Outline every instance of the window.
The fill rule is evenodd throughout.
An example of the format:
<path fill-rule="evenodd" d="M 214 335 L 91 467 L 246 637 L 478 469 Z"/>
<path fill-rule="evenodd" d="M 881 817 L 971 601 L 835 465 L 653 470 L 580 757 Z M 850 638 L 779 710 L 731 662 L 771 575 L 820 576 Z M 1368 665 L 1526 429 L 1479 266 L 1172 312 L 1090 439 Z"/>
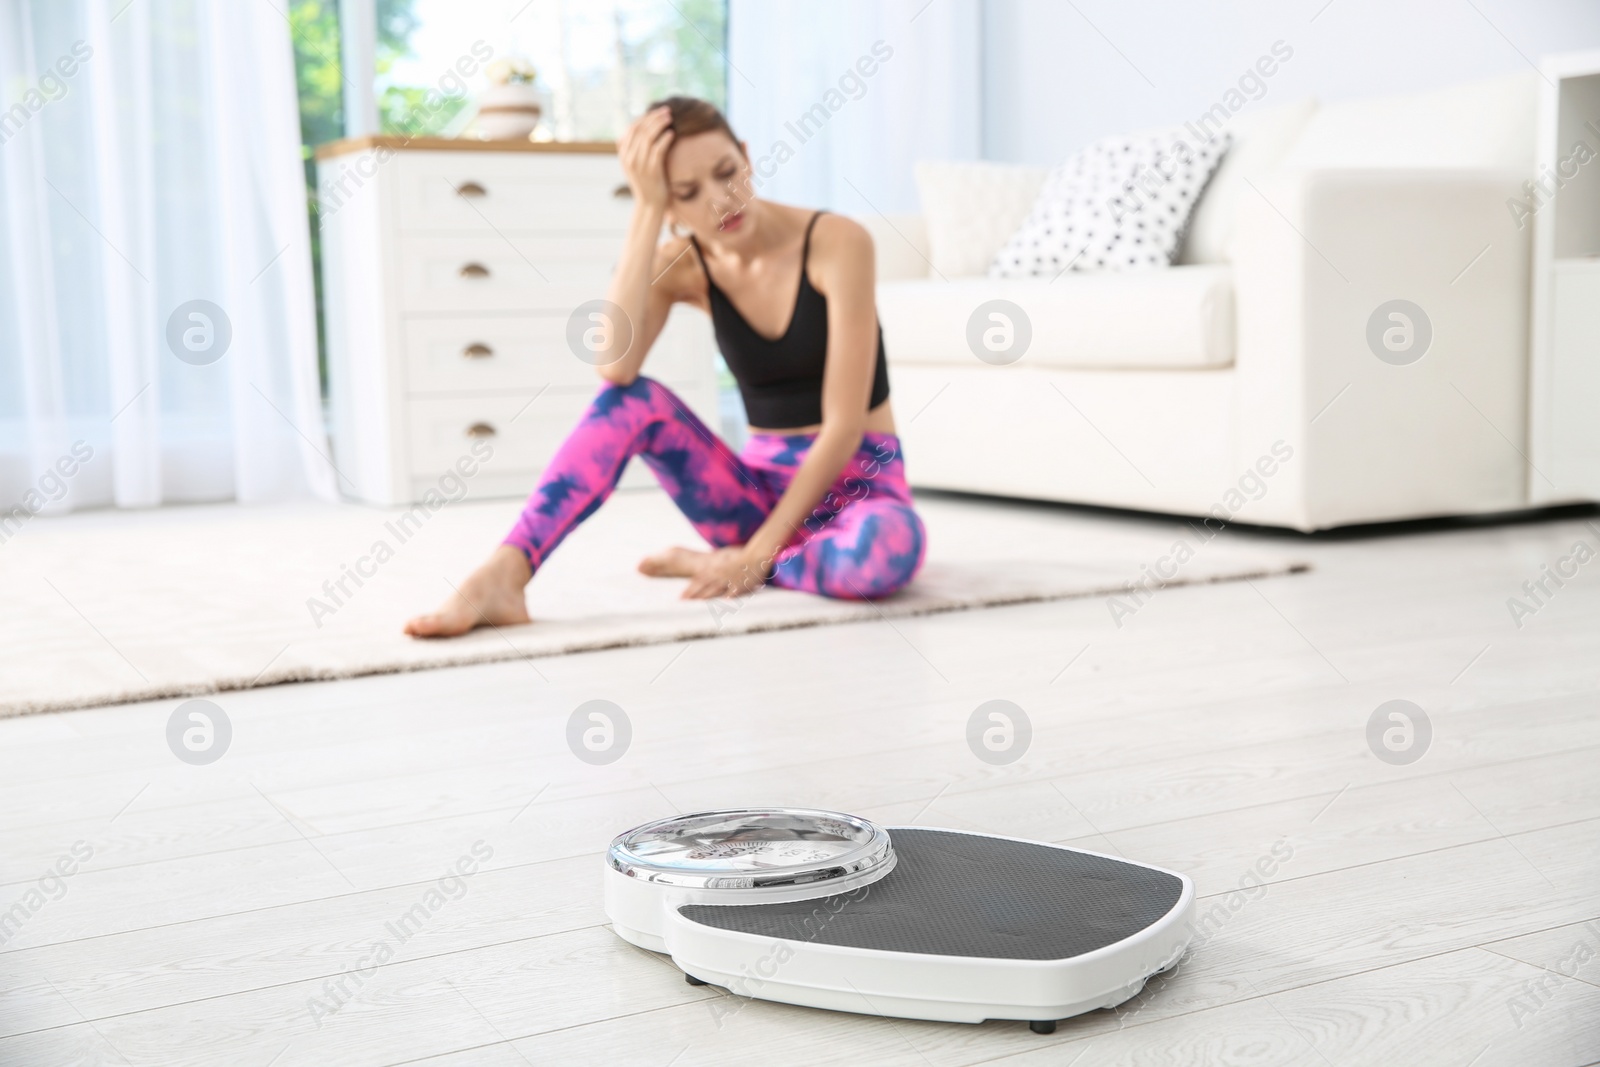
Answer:
<path fill-rule="evenodd" d="M 494 58 L 530 61 L 538 74 L 534 86 L 541 98 L 545 131 L 555 140 L 610 140 L 653 99 L 676 92 L 704 97 L 723 107 L 726 93 L 725 45 L 726 3 L 720 0 L 379 0 L 376 92 L 382 131 L 419 135 L 456 133 L 471 113 L 470 96 L 485 84 L 482 73 L 469 80 L 464 93 L 454 72 L 459 58 L 492 52 Z"/>

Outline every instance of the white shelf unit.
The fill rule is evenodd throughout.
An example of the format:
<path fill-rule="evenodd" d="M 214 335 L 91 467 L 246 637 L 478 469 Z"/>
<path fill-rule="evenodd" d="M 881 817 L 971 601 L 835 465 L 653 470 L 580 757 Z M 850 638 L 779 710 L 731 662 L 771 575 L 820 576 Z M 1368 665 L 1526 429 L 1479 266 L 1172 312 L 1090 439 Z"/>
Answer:
<path fill-rule="evenodd" d="M 1535 188 L 1533 282 L 1530 401 L 1530 503 L 1549 504 L 1600 500 L 1600 309 L 1600 51 L 1547 57 L 1543 62 Z"/>
<path fill-rule="evenodd" d="M 369 137 L 326 145 L 319 153 L 322 256 L 334 457 L 345 495 L 371 504 L 392 505 L 418 501 L 465 458 L 476 471 L 466 480 L 473 498 L 526 495 L 601 383 L 592 366 L 576 357 L 567 342 L 568 319 L 578 304 L 604 297 L 632 207 L 612 146 L 503 144 Z M 717 425 L 714 337 L 704 314 L 677 307 L 650 354 L 644 371 L 675 389 L 708 424 Z M 624 487 L 655 484 L 643 464 L 631 464 Z M 490 444 L 493 458 L 476 465 L 473 445 Z"/>

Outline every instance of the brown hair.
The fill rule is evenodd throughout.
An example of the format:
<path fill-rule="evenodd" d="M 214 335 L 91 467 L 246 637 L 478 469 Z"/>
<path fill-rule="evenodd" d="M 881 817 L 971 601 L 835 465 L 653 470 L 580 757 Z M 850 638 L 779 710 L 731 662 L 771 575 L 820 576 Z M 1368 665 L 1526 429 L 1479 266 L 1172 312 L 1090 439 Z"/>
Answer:
<path fill-rule="evenodd" d="M 669 127 L 679 139 L 709 132 L 722 132 L 743 152 L 742 145 L 723 114 L 714 104 L 699 98 L 675 95 L 651 103 L 646 111 L 664 106 L 668 108 L 670 116 Z"/>

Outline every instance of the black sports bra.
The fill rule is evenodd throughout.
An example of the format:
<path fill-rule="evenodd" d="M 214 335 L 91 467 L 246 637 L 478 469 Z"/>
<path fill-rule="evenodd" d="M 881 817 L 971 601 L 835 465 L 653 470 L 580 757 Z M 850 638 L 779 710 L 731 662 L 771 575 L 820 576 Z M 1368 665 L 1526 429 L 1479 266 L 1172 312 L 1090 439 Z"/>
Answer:
<path fill-rule="evenodd" d="M 711 316 L 719 348 L 738 385 L 750 425 L 778 429 L 816 425 L 822 422 L 821 396 L 828 337 L 827 299 L 809 281 L 807 267 L 810 237 L 820 210 L 807 225 L 802 253 L 800 280 L 790 323 L 784 335 L 774 340 L 759 335 L 712 279 L 697 240 L 690 238 L 706 276 Z M 881 324 L 878 329 L 876 367 L 868 409 L 876 408 L 890 395 Z"/>

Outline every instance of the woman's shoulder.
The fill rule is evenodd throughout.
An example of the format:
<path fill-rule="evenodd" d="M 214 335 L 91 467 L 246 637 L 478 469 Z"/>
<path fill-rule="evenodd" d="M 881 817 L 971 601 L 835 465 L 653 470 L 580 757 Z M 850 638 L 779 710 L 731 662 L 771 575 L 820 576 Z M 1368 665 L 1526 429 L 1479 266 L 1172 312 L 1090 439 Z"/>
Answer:
<path fill-rule="evenodd" d="M 815 213 L 812 236 L 813 243 L 822 242 L 847 248 L 873 245 L 869 231 L 859 222 L 848 216 L 827 211 L 820 211 Z"/>
<path fill-rule="evenodd" d="M 853 272 L 865 268 L 869 278 L 872 273 L 874 245 L 870 232 L 860 223 L 850 217 L 823 211 L 816 217 L 811 233 L 810 256 L 812 263 L 826 270 L 831 267 Z"/>

